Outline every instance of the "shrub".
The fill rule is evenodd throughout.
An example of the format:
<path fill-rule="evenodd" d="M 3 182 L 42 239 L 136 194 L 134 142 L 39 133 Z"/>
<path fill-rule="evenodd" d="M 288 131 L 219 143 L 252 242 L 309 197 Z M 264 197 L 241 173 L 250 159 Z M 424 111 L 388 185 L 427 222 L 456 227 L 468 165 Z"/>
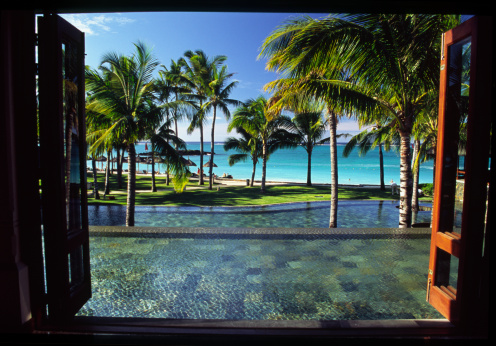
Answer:
<path fill-rule="evenodd" d="M 420 187 L 422 191 L 425 196 L 433 196 L 434 188 L 433 184 L 431 183 L 427 183 L 425 184 L 419 184 Z"/>

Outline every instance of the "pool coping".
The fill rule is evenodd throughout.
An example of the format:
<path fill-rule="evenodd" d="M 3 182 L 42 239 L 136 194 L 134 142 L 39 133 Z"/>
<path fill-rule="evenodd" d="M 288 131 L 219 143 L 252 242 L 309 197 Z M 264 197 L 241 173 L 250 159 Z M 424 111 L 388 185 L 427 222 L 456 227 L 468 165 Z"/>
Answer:
<path fill-rule="evenodd" d="M 431 235 L 431 228 L 247 228 L 193 227 L 146 227 L 134 226 L 130 227 L 124 226 L 89 226 L 89 234 L 93 236 L 126 236 L 130 237 L 156 236 L 220 236 L 280 236 L 287 237 L 291 236 L 296 237 L 328 236 L 343 237 L 383 237 L 392 238 L 427 237 Z"/>

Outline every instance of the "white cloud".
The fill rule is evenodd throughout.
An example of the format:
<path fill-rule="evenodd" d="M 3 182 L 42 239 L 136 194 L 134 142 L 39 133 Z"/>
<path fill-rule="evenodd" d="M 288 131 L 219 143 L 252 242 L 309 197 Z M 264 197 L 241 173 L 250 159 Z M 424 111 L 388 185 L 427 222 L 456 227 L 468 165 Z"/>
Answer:
<path fill-rule="evenodd" d="M 130 18 L 118 15 L 97 14 L 93 15 L 85 14 L 65 14 L 61 16 L 74 26 L 88 35 L 98 35 L 104 32 L 114 32 L 116 26 L 120 26 L 132 23 L 136 20 Z"/>

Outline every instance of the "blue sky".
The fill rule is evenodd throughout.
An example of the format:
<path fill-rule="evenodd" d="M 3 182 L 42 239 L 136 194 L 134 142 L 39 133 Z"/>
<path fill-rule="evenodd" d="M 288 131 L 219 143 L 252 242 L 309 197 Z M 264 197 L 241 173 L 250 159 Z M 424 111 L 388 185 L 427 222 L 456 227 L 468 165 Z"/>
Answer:
<path fill-rule="evenodd" d="M 300 14 L 282 13 L 200 13 L 186 12 L 152 13 L 138 12 L 140 13 L 67 14 L 61 16 L 85 33 L 86 53 L 86 64 L 94 68 L 98 67 L 103 55 L 108 52 L 114 52 L 130 55 L 133 51 L 133 43 L 141 40 L 149 46 L 160 63 L 169 66 L 171 59 L 177 60 L 188 50 L 202 49 L 208 56 L 224 55 L 228 57 L 226 63 L 230 72 L 235 72 L 234 79 L 240 82 L 230 97 L 243 101 L 254 98 L 263 93 L 263 85 L 278 78 L 278 74 L 265 70 L 266 61 L 257 59 L 262 42 L 275 28 L 286 20 Z M 215 141 L 222 141 L 228 136 L 233 135 L 226 132 L 227 122 L 223 114 L 217 115 Z M 338 126 L 338 132 L 355 133 L 358 129 L 356 122 L 343 118 Z M 199 141 L 199 130 L 190 135 L 186 134 L 187 122 L 182 122 L 178 131 L 179 136 L 187 141 Z M 204 132 L 205 141 L 210 141 L 210 124 Z M 322 17 L 327 14 L 308 14 L 315 18 Z"/>

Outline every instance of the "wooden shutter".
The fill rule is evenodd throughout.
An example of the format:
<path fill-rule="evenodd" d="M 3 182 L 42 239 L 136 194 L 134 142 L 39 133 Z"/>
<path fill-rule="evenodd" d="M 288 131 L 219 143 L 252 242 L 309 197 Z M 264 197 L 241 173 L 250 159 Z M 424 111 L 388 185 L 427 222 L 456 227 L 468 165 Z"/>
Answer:
<path fill-rule="evenodd" d="M 45 251 L 44 255 L 47 287 L 48 315 L 52 321 L 63 322 L 69 320 L 91 296 L 86 176 L 85 103 L 84 68 L 84 34 L 57 15 L 46 14 L 38 19 L 39 35 L 39 106 L 40 128 L 40 162 L 42 187 L 42 216 Z"/>
<path fill-rule="evenodd" d="M 442 41 L 438 134 L 432 226 L 431 249 L 428 277 L 427 300 L 448 319 L 456 324 L 466 324 L 478 319 L 478 314 L 488 302 L 481 296 L 483 283 L 488 274 L 487 257 L 484 241 L 486 229 L 486 204 L 488 200 L 488 168 L 491 120 L 491 87 L 492 63 L 491 18 L 474 17 L 459 26 L 445 33 Z M 460 124 L 466 127 L 467 139 L 465 157 L 465 172 L 463 192 L 460 196 L 463 201 L 461 210 L 455 206 L 455 196 L 460 137 Z M 461 223 L 454 221 L 461 211 Z"/>

